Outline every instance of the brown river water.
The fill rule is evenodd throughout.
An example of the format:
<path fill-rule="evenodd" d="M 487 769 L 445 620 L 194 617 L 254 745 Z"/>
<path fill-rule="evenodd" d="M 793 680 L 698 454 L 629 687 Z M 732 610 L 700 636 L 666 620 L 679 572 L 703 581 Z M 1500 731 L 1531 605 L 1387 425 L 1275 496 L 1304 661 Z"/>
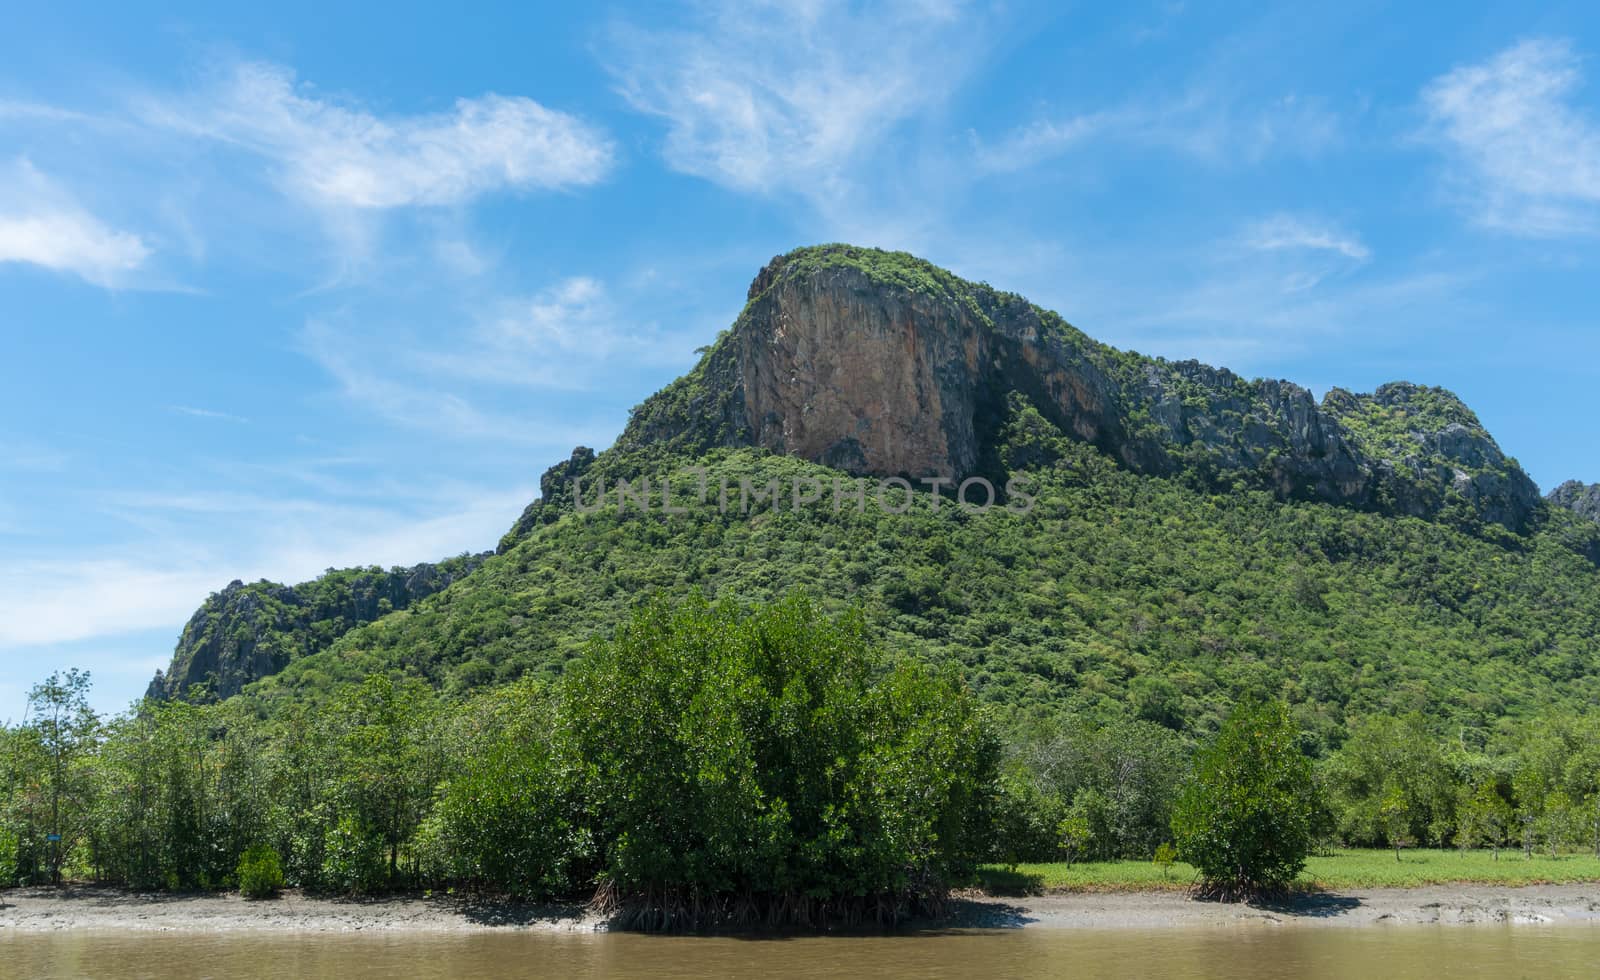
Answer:
<path fill-rule="evenodd" d="M 80 931 L 0 935 L 0 977 L 241 978 L 514 977 L 590 978 L 757 977 L 868 977 L 878 980 L 949 977 L 1321 978 L 1587 977 L 1600 976 L 1600 924 L 1564 924 L 1555 926 L 1373 927 L 1360 929 L 1224 928 L 1101 931 L 1057 929 L 920 933 L 903 936 L 739 939 L 600 934 L 479 933 L 466 935 L 181 933 Z"/>

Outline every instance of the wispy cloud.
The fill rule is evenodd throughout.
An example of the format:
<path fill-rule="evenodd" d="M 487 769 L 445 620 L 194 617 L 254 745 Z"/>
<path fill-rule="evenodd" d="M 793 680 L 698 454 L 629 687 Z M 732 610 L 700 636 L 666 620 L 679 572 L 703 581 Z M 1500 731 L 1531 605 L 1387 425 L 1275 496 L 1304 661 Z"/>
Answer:
<path fill-rule="evenodd" d="M 0 131 L 17 134 L 57 182 L 54 207 L 47 208 L 0 163 L 0 261 L 25 261 L 71 271 L 103 285 L 128 285 L 136 268 L 141 289 L 156 281 L 146 264 L 165 270 L 164 289 L 186 288 L 170 282 L 176 262 L 200 265 L 243 260 L 258 268 L 299 269 L 309 293 L 371 280 L 396 263 L 422 264 L 442 278 L 480 276 L 491 270 L 491 258 L 472 237 L 467 207 L 488 197 L 579 190 L 604 181 L 617 167 L 617 145 L 601 125 L 518 94 L 468 94 L 431 111 L 387 111 L 352 96 L 328 94 L 280 63 L 224 59 L 181 88 L 124 85 L 93 114 L 73 107 L 0 99 Z M 136 215 L 139 235 L 117 227 Z M 79 205 L 59 187 L 73 187 L 87 206 Z"/>
<path fill-rule="evenodd" d="M 1358 236 L 1330 224 L 1289 214 L 1277 214 L 1252 224 L 1245 233 L 1244 241 L 1251 248 L 1262 251 L 1305 250 L 1330 251 L 1360 262 L 1370 258 L 1371 252 Z"/>
<path fill-rule="evenodd" d="M 1589 233 L 1600 229 L 1600 121 L 1572 103 L 1582 79 L 1580 60 L 1567 40 L 1534 39 L 1520 42 L 1484 62 L 1458 68 L 1430 82 L 1421 95 L 1429 123 L 1428 134 L 1451 156 L 1452 176 L 1477 221 L 1489 227 L 1530 235 Z"/>
<path fill-rule="evenodd" d="M 365 411 L 399 425 L 458 438 L 481 439 L 515 442 L 529 430 L 525 422 L 484 410 L 462 395 L 420 383 L 415 377 L 399 377 L 384 369 L 392 365 L 374 359 L 372 345 L 326 319 L 310 320 L 300 334 L 300 348 L 334 380 L 342 397 Z M 392 345 L 396 338 L 387 338 Z"/>
<path fill-rule="evenodd" d="M 0 444 L 0 469 L 39 473 L 58 473 L 65 470 L 70 460 L 67 453 L 45 446 L 29 443 L 14 442 Z"/>
<path fill-rule="evenodd" d="M 1244 372 L 1277 372 L 1283 364 L 1338 342 L 1373 350 L 1406 336 L 1454 329 L 1477 314 L 1469 295 L 1472 271 L 1411 263 L 1401 269 L 1379 270 L 1336 250 L 1315 248 L 1260 251 L 1237 239 L 1225 239 L 1191 255 L 1166 257 L 1169 272 L 1152 271 L 1129 280 L 1123 273 L 1121 288 L 1084 296 L 1091 311 L 1079 325 L 1110 343 L 1172 358 L 1196 358 Z"/>
<path fill-rule="evenodd" d="M 973 135 L 975 165 L 981 173 L 1004 174 L 1024 171 L 1072 152 L 1109 147 L 1144 149 L 1174 153 L 1212 165 L 1255 164 L 1273 154 L 1312 156 L 1336 144 L 1340 137 L 1338 116 L 1321 101 L 1290 94 L 1264 102 L 1238 99 L 1208 87 L 1196 87 L 1177 96 L 1164 99 L 1148 97 L 1089 112 L 1042 116 L 989 143 Z"/>
<path fill-rule="evenodd" d="M 73 196 L 22 158 L 0 173 L 0 262 L 26 263 L 77 276 L 93 284 L 106 287 L 126 286 L 151 254 L 151 248 L 139 235 L 110 227 L 87 211 Z"/>
<path fill-rule="evenodd" d="M 238 423 L 248 423 L 249 419 L 235 414 L 203 408 L 181 405 L 170 406 L 171 410 L 177 413 L 197 418 L 208 419 Z"/>
<path fill-rule="evenodd" d="M 192 539 L 204 537 L 202 520 L 222 517 L 233 527 L 257 527 L 260 532 L 210 549 L 173 545 L 185 537 L 181 532 L 146 541 L 126 555 L 101 553 L 89 558 L 12 559 L 0 571 L 0 650 L 59 644 L 167 627 L 174 641 L 179 627 L 209 594 L 234 579 L 296 582 L 312 578 L 328 567 L 408 564 L 491 547 L 535 492 L 530 486 L 496 490 L 465 488 L 423 507 L 356 507 L 345 504 L 232 494 L 214 491 L 186 495 L 126 494 L 115 506 L 175 514 Z"/>
<path fill-rule="evenodd" d="M 1176 230 L 1165 240 L 1112 242 L 1064 237 L 1036 241 L 995 239 L 987 251 L 974 240 L 963 243 L 974 251 L 954 254 L 951 264 L 963 275 L 999 283 L 1057 311 L 1095 338 L 1120 347 L 1175 359 L 1193 358 L 1246 373 L 1280 373 L 1312 352 L 1340 343 L 1347 350 L 1391 343 L 1404 336 L 1453 329 L 1479 313 L 1469 293 L 1481 270 L 1398 256 L 1376 263 L 1373 249 L 1355 229 L 1324 216 L 1304 212 L 1272 214 L 1237 224 L 1222 216 L 1217 227 L 1187 233 Z"/>
<path fill-rule="evenodd" d="M 539 445 L 595 441 L 604 433 L 588 428 L 560 433 L 505 408 L 505 393 L 589 392 L 620 373 L 658 366 L 686 366 L 696 339 L 662 330 L 653 322 L 624 314 L 601 281 L 581 276 L 564 279 L 529 297 L 498 297 L 484 301 L 466 323 L 423 332 L 351 324 L 347 318 L 312 320 L 300 334 L 300 348 L 337 382 L 341 395 L 362 409 L 399 425 L 457 437 Z"/>
<path fill-rule="evenodd" d="M 145 567 L 125 560 L 90 559 L 75 561 L 21 561 L 0 572 L 0 648 L 59 643 L 183 622 L 206 594 L 220 586 L 213 572 Z"/>
<path fill-rule="evenodd" d="M 77 124 L 90 123 L 103 124 L 107 122 L 104 118 L 63 107 L 42 103 L 11 99 L 0 99 L 0 121 L 20 121 L 65 122 Z"/>
<path fill-rule="evenodd" d="M 879 5 L 860 5 L 839 0 L 811 0 L 799 3 L 771 0 L 721 0 L 696 6 L 697 23 L 689 29 L 655 30 L 624 24 L 613 31 L 606 61 L 631 106 L 668 122 L 664 156 L 672 168 L 745 192 L 794 192 L 815 198 L 841 192 L 854 165 L 881 148 L 882 138 L 898 125 L 942 102 L 963 79 L 983 32 L 965 3 L 930 0 L 897 0 Z"/>
<path fill-rule="evenodd" d="M 618 308 L 605 284 L 591 277 L 578 276 L 564 279 L 532 296 L 496 300 L 459 342 L 446 347 L 413 351 L 407 358 L 416 368 L 468 381 L 559 390 L 581 390 L 593 384 L 595 369 L 604 369 L 618 355 L 633 365 L 681 361 L 686 347 L 681 337 L 665 334 L 653 322 L 633 320 Z"/>
<path fill-rule="evenodd" d="M 189 98 L 144 100 L 139 112 L 148 123 L 251 150 L 271 161 L 285 190 L 315 205 L 371 210 L 409 206 L 456 205 L 496 190 L 559 189 L 591 185 L 603 179 L 614 165 L 614 147 L 598 127 L 525 97 L 491 94 L 457 100 L 449 112 L 383 117 L 361 106 L 321 96 L 284 66 L 258 62 L 237 65 L 212 88 Z"/>

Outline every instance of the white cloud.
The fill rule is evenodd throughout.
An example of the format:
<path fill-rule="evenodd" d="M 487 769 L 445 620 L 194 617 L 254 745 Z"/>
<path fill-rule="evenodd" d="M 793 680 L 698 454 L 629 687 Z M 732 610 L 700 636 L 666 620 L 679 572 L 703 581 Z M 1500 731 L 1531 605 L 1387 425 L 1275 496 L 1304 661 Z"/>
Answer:
<path fill-rule="evenodd" d="M 464 341 L 447 350 L 419 353 L 414 362 L 426 368 L 467 380 L 539 388 L 581 390 L 593 386 L 597 375 L 610 373 L 620 366 L 684 366 L 687 353 L 694 345 L 684 333 L 662 331 L 654 322 L 640 320 L 619 308 L 606 284 L 588 276 L 567 277 L 533 296 L 498 301 L 465 336 Z"/>
<path fill-rule="evenodd" d="M 70 460 L 68 454 L 43 445 L 24 443 L 0 443 L 0 469 L 39 473 L 58 473 L 65 470 Z"/>
<path fill-rule="evenodd" d="M 214 574 L 186 569 L 153 569 L 122 560 L 85 560 L 81 561 L 23 561 L 8 566 L 0 575 L 0 648 L 64 642 L 182 622 L 208 593 L 219 586 Z"/>
<path fill-rule="evenodd" d="M 113 229 L 90 214 L 73 197 L 24 159 L 18 161 L 0 175 L 0 261 L 32 264 L 59 272 L 71 273 L 99 286 L 114 287 L 128 283 L 130 274 L 142 267 L 152 250 L 138 235 Z"/>
<path fill-rule="evenodd" d="M 1434 80 L 1422 92 L 1422 102 L 1429 119 L 1429 134 L 1451 154 L 1457 186 L 1463 188 L 1477 220 L 1488 226 L 1534 236 L 1594 231 L 1600 224 L 1600 125 L 1593 115 L 1572 102 L 1581 81 L 1580 61 L 1566 40 L 1525 40 L 1479 64 L 1460 67 Z"/>
<path fill-rule="evenodd" d="M 173 405 L 171 410 L 180 414 L 187 415 L 191 417 L 241 423 L 248 423 L 249 419 L 230 413 L 197 407 L 180 405 Z"/>
<path fill-rule="evenodd" d="M 882 138 L 897 125 L 940 104 L 962 79 L 981 30 L 962 3 L 904 0 L 878 5 L 859 5 L 838 0 L 780 2 L 769 0 L 723 0 L 698 6 L 701 22 L 691 30 L 652 31 L 630 26 L 615 31 L 609 64 L 625 97 L 637 109 L 668 121 L 664 156 L 672 168 L 746 192 L 791 191 L 818 198 L 839 192 L 852 166 L 881 148 Z"/>
<path fill-rule="evenodd" d="M 1262 253 L 1224 243 L 1212 247 L 1212 255 L 1192 255 L 1184 262 L 1175 260 L 1173 274 L 1154 270 L 1126 288 L 1088 298 L 1097 310 L 1078 324 L 1106 342 L 1176 359 L 1195 358 L 1242 372 L 1272 371 L 1276 365 L 1334 343 L 1392 342 L 1407 332 L 1424 333 L 1447 328 L 1467 318 L 1472 303 L 1463 298 L 1473 277 L 1458 270 L 1415 268 L 1380 277 L 1371 270 L 1352 272 L 1362 264 L 1330 250 L 1289 249 Z"/>
<path fill-rule="evenodd" d="M 1017 129 L 1002 140 L 992 145 L 984 145 L 974 133 L 973 140 L 979 171 L 992 173 L 1008 173 L 1023 170 L 1088 142 L 1117 125 L 1115 115 L 1090 113 L 1061 119 L 1039 119 Z"/>
<path fill-rule="evenodd" d="M 1312 156 L 1339 142 L 1339 118 L 1322 103 L 1290 94 L 1264 103 L 1248 102 L 1205 87 L 1198 87 L 1169 100 L 1143 99 L 1092 112 L 1039 118 L 988 144 L 974 136 L 975 163 L 980 172 L 1002 174 L 1020 172 L 1074 151 L 1111 146 L 1150 149 L 1175 153 L 1213 165 L 1253 164 L 1275 154 Z"/>
<path fill-rule="evenodd" d="M 327 320 L 309 321 L 300 336 L 300 348 L 336 381 L 341 396 L 375 415 L 404 426 L 462 438 L 492 439 L 516 443 L 528 431 L 525 423 L 482 410 L 464 396 L 419 383 L 415 378 L 394 375 L 380 355 L 384 347 L 367 342 L 366 338 L 339 329 Z M 392 334 L 385 341 L 392 348 L 398 340 Z"/>
<path fill-rule="evenodd" d="M 175 642 L 180 627 L 207 596 L 234 579 L 252 581 L 261 578 L 292 583 L 311 579 L 329 567 L 407 565 L 491 547 L 536 492 L 531 486 L 489 492 L 465 487 L 423 509 L 360 507 L 306 500 L 264 499 L 209 491 L 191 495 L 126 494 L 117 505 L 170 514 L 189 521 L 222 514 L 232 526 L 271 529 L 208 554 L 170 546 L 170 539 L 146 542 L 135 557 L 13 560 L 0 569 L 0 650 L 61 644 L 166 627 Z M 205 525 L 190 524 L 190 537 L 202 537 L 196 529 Z"/>
<path fill-rule="evenodd" d="M 619 325 L 620 316 L 611 302 L 604 285 L 592 277 L 570 277 L 529 299 L 508 301 L 502 310 L 477 329 L 478 340 L 489 352 L 510 355 L 513 360 L 525 360 L 531 356 L 541 362 L 553 354 L 584 354 L 590 356 L 605 356 L 630 336 Z M 547 368 L 533 373 L 524 372 L 506 379 L 512 381 L 522 378 L 543 384 L 554 384 L 558 378 L 548 376 Z"/>
<path fill-rule="evenodd" d="M 597 128 L 569 114 L 550 109 L 529 98 L 491 94 L 457 100 L 449 112 L 382 117 L 364 108 L 317 96 L 286 67 L 251 62 L 237 66 L 212 93 L 184 101 L 148 100 L 141 109 L 146 120 L 175 130 L 240 146 L 274 161 L 284 189 L 316 205 L 363 210 L 458 204 L 500 189 L 561 189 L 598 183 L 612 168 L 615 153 L 609 139 Z"/>
<path fill-rule="evenodd" d="M 1334 252 L 1356 261 L 1366 261 L 1371 255 L 1370 249 L 1355 234 L 1346 232 L 1334 226 L 1286 214 L 1278 214 L 1255 223 L 1245 233 L 1245 243 L 1251 248 L 1262 251 L 1303 250 L 1307 249 Z"/>
<path fill-rule="evenodd" d="M 529 297 L 491 299 L 463 326 L 432 330 L 421 336 L 387 326 L 376 331 L 326 319 L 309 322 L 301 334 L 301 349 L 338 382 L 341 394 L 364 409 L 397 424 L 462 437 L 507 441 L 550 440 L 552 434 L 512 415 L 482 407 L 496 402 L 496 391 L 588 391 L 622 371 L 646 367 L 686 366 L 694 343 L 686 334 L 663 332 L 653 323 L 624 315 L 600 280 L 578 276 L 562 280 Z M 575 441 L 593 441 L 598 432 L 569 432 Z"/>

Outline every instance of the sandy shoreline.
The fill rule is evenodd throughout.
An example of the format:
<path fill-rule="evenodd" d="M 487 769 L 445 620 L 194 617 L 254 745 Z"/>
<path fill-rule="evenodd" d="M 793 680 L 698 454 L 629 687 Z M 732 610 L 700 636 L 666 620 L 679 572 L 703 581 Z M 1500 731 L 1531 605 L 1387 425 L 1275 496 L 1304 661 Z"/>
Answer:
<path fill-rule="evenodd" d="M 1171 892 L 1073 893 L 1011 899 L 981 897 L 958 900 L 948 921 L 924 924 L 936 928 L 1146 929 L 1228 927 L 1296 928 L 1427 925 L 1600 923 L 1600 883 L 1515 887 L 1475 885 L 1446 885 L 1404 889 L 1376 889 L 1306 896 L 1278 905 L 1230 905 L 1193 901 Z M 0 935 L 81 930 L 307 933 L 391 932 L 448 933 L 491 931 L 591 932 L 606 929 L 605 920 L 585 914 L 581 907 L 474 901 L 444 896 L 346 900 L 289 893 L 275 900 L 251 903 L 231 894 L 148 895 L 107 888 L 80 887 L 58 890 L 38 888 L 0 892 Z"/>

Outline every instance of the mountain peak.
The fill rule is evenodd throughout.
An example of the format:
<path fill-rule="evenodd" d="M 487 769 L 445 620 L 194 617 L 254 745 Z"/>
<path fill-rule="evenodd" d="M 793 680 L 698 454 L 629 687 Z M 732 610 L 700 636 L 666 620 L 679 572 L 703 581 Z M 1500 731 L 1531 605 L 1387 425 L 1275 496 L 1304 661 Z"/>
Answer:
<path fill-rule="evenodd" d="M 1286 380 L 1245 380 L 1232 372 L 1193 361 L 1173 362 L 1120 351 L 1090 339 L 1058 315 L 984 284 L 969 282 L 907 253 L 832 244 L 798 249 L 771 259 L 752 281 L 745 310 L 690 373 L 637 407 L 618 447 L 662 445 L 693 451 L 718 446 L 758 446 L 862 475 L 961 478 L 984 469 L 988 439 L 1004 423 L 1010 393 L 1017 393 L 1065 434 L 1093 444 L 1136 473 L 1188 477 L 1220 488 L 1242 483 L 1270 489 L 1284 499 L 1307 499 L 1420 517 L 1432 517 L 1457 502 L 1479 518 L 1521 532 L 1541 504 L 1535 484 L 1499 448 L 1464 402 L 1444 389 L 1395 381 L 1366 396 L 1335 389 L 1318 405 L 1307 390 Z"/>
<path fill-rule="evenodd" d="M 1600 522 L 1600 484 L 1585 484 L 1575 479 L 1564 483 L 1549 494 L 1547 498 L 1551 505 L 1567 509 L 1591 521 Z"/>

